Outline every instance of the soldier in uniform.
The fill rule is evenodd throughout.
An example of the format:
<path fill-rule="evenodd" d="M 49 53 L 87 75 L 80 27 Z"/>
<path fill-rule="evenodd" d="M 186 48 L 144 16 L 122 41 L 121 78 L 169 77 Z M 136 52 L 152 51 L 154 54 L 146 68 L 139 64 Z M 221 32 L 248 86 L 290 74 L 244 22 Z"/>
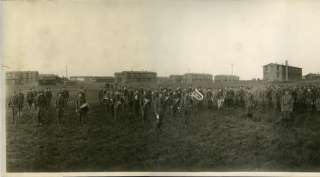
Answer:
<path fill-rule="evenodd" d="M 37 114 L 38 118 L 38 125 L 41 126 L 42 124 L 43 118 L 45 115 L 47 105 L 47 101 L 45 96 L 44 91 L 40 91 L 39 95 L 37 99 L 37 100 L 38 116 Z"/>
<path fill-rule="evenodd" d="M 52 93 L 50 89 L 51 88 L 47 88 L 45 92 L 45 96 L 47 101 L 47 109 L 50 107 L 52 98 Z"/>
<path fill-rule="evenodd" d="M 320 112 L 320 88 L 317 88 L 316 95 L 316 102 L 315 100 L 316 104 L 316 108 L 317 112 Z"/>
<path fill-rule="evenodd" d="M 70 94 L 69 96 L 69 91 L 65 88 L 63 88 L 62 93 L 63 98 L 64 96 L 65 106 L 68 106 L 68 102 L 69 98 Z"/>
<path fill-rule="evenodd" d="M 287 124 L 291 117 L 291 114 L 293 110 L 294 101 L 292 95 L 288 92 L 290 91 L 286 90 L 284 95 L 282 96 L 281 101 L 281 108 L 282 118 L 285 124 Z"/>
<path fill-rule="evenodd" d="M 253 116 L 253 112 L 255 104 L 254 103 L 254 98 L 253 93 L 249 90 L 247 91 L 246 104 L 247 116 L 250 118 L 254 117 Z"/>
<path fill-rule="evenodd" d="M 21 88 L 19 91 L 18 98 L 18 116 L 19 120 L 22 114 L 24 103 L 24 95 L 22 91 L 21 92 Z"/>
<path fill-rule="evenodd" d="M 164 115 L 164 101 L 162 93 L 156 92 L 154 94 L 154 98 L 152 103 L 153 105 L 154 114 L 156 119 L 156 126 L 159 133 L 161 133 L 161 129 L 163 121 Z"/>
<path fill-rule="evenodd" d="M 86 96 L 84 91 L 83 90 L 79 92 L 78 97 L 76 103 L 76 111 L 79 115 L 79 120 L 80 124 L 85 123 L 85 120 L 87 116 L 87 114 L 89 110 L 88 104 L 87 104 L 86 100 Z"/>
<path fill-rule="evenodd" d="M 64 105 L 65 107 L 64 103 L 65 105 L 64 99 L 62 95 L 62 93 L 58 93 L 58 96 L 56 101 L 57 115 L 58 115 L 57 124 L 61 124 L 62 123 L 62 119 L 64 112 Z"/>
<path fill-rule="evenodd" d="M 29 89 L 31 90 L 27 92 L 27 96 L 25 97 L 27 97 L 27 101 L 29 108 L 29 110 L 31 110 L 33 105 L 35 101 L 35 97 L 33 89 Z"/>
<path fill-rule="evenodd" d="M 193 100 L 191 96 L 191 94 L 192 90 L 190 89 L 186 91 L 185 91 L 182 98 L 182 106 L 180 107 L 182 107 L 184 122 L 186 128 L 189 124 L 192 112 Z"/>
<path fill-rule="evenodd" d="M 98 92 L 98 100 L 101 106 L 103 104 L 104 94 L 105 96 L 104 89 L 101 87 Z"/>
<path fill-rule="evenodd" d="M 16 112 L 17 114 L 19 100 L 18 95 L 16 91 L 14 91 L 14 93 L 11 98 L 8 105 L 9 105 L 9 106 L 12 110 L 12 114 L 13 124 L 16 124 Z"/>

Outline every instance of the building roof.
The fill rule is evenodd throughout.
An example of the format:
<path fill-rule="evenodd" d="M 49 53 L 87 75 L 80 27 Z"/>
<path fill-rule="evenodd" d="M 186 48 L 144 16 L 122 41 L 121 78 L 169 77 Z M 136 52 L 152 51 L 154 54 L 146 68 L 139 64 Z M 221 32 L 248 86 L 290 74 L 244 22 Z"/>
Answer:
<path fill-rule="evenodd" d="M 231 75 L 223 74 L 218 74 L 220 75 L 215 75 L 215 77 L 240 77 L 236 75 Z"/>
<path fill-rule="evenodd" d="M 201 75 L 212 76 L 212 74 L 204 73 L 186 73 L 183 75 Z"/>
<path fill-rule="evenodd" d="M 263 66 L 275 65 L 277 66 L 281 66 L 285 67 L 287 65 L 275 63 L 270 63 Z M 292 66 L 288 65 L 288 67 L 300 69 L 303 69 L 300 67 Z"/>
<path fill-rule="evenodd" d="M 156 72 L 148 71 L 124 71 L 120 72 L 117 72 L 117 74 L 122 73 L 149 73 L 156 74 Z"/>
<path fill-rule="evenodd" d="M 70 76 L 70 78 L 113 78 L 113 76 Z"/>

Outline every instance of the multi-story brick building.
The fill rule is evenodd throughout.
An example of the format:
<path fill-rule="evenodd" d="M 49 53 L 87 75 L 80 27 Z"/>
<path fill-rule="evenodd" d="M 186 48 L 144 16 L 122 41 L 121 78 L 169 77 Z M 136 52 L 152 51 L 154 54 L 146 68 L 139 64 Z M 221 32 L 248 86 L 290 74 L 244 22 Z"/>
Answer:
<path fill-rule="evenodd" d="M 289 66 L 287 60 L 285 65 L 273 63 L 268 64 L 263 66 L 263 79 L 266 81 L 294 81 L 301 80 L 302 78 L 302 68 L 291 66 Z"/>
<path fill-rule="evenodd" d="M 175 84 L 179 84 L 183 83 L 183 80 L 184 76 L 182 75 L 170 75 L 169 78 L 170 82 Z"/>
<path fill-rule="evenodd" d="M 236 82 L 240 80 L 240 77 L 235 75 L 215 75 L 214 78 L 214 82 L 217 83 L 232 82 Z"/>
<path fill-rule="evenodd" d="M 96 82 L 103 83 L 101 82 L 108 83 L 113 83 L 115 80 L 115 78 L 111 76 L 70 76 L 70 80 L 72 81 L 76 81 L 91 82 Z"/>
<path fill-rule="evenodd" d="M 39 73 L 38 71 L 8 71 L 10 72 L 6 72 L 6 84 L 9 85 L 34 85 L 34 86 L 38 85 Z"/>
<path fill-rule="evenodd" d="M 116 72 L 114 76 L 115 76 L 115 82 L 119 84 L 139 83 L 156 83 L 157 81 L 157 74 L 156 72 L 140 71 L 124 71 L 120 72 Z"/>
<path fill-rule="evenodd" d="M 189 85 L 197 85 L 208 84 L 212 84 L 213 82 L 213 76 L 211 74 L 195 73 L 187 73 L 183 75 L 183 83 Z"/>
<path fill-rule="evenodd" d="M 320 74 L 310 73 L 304 76 L 305 80 L 320 80 Z"/>

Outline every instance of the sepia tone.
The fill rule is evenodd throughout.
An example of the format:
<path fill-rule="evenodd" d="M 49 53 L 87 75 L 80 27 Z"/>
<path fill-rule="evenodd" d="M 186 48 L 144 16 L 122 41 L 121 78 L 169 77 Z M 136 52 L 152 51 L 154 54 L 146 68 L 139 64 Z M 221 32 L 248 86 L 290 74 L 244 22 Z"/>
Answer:
<path fill-rule="evenodd" d="M 8 172 L 121 172 L 155 171 L 170 172 L 183 171 L 187 172 L 242 171 L 260 172 L 265 171 L 283 171 L 302 172 L 319 171 L 320 159 L 320 61 L 319 42 L 320 25 L 316 22 L 320 17 L 320 2 L 309 0 L 304 1 L 274 0 L 269 1 L 175 0 L 158 0 L 154 1 L 140 0 L 92 0 L 84 1 L 1 1 L 3 58 L 2 68 L 5 81 L 5 102 L 6 150 L 6 167 Z"/>

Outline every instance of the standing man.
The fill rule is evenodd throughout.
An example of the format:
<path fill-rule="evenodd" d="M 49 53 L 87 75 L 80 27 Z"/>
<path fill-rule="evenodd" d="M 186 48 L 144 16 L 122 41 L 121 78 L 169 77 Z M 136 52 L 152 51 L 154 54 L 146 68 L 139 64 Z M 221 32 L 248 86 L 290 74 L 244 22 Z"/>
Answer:
<path fill-rule="evenodd" d="M 290 91 L 286 90 L 284 95 L 282 96 L 281 101 L 281 107 L 282 119 L 284 122 L 286 126 L 288 122 L 291 118 L 291 114 L 293 110 L 294 101 L 292 95 L 288 92 Z"/>
<path fill-rule="evenodd" d="M 89 106 L 87 102 L 86 101 L 86 96 L 84 91 L 82 90 L 81 90 L 78 95 L 78 97 L 76 101 L 76 111 L 79 115 L 79 121 L 81 125 L 82 123 L 86 121 L 85 120 L 87 116 L 87 114 L 89 110 Z"/>
<path fill-rule="evenodd" d="M 253 93 L 249 90 L 247 92 L 246 106 L 247 112 L 247 117 L 251 118 L 253 117 L 254 105 L 255 107 L 254 97 Z"/>
<path fill-rule="evenodd" d="M 21 88 L 19 91 L 18 98 L 18 119 L 20 119 L 20 117 L 22 114 L 24 103 L 24 95 L 22 91 L 21 92 Z"/>
<path fill-rule="evenodd" d="M 62 93 L 58 93 L 58 96 L 56 102 L 57 113 L 58 115 L 57 123 L 59 126 L 62 122 L 62 118 L 64 113 L 64 105 L 65 107 L 64 103 L 65 105 L 64 99 L 62 95 Z"/>
<path fill-rule="evenodd" d="M 161 129 L 163 120 L 164 112 L 164 102 L 162 93 L 155 92 L 154 95 L 153 107 L 154 113 L 156 120 L 156 126 L 159 133 L 161 133 Z"/>
<path fill-rule="evenodd" d="M 29 108 L 29 110 L 31 110 L 33 105 L 35 101 L 35 97 L 33 89 L 29 89 L 31 90 L 27 92 L 27 96 L 26 97 Z"/>
<path fill-rule="evenodd" d="M 38 116 L 38 125 L 41 126 L 42 124 L 43 117 L 45 116 L 46 109 L 47 105 L 47 101 L 43 90 L 42 91 L 41 90 L 37 99 Z"/>
<path fill-rule="evenodd" d="M 16 91 L 14 91 L 14 93 L 10 99 L 8 106 L 9 104 L 9 106 L 12 110 L 12 116 L 13 124 L 16 124 L 16 115 L 18 108 L 18 101 L 19 103 L 18 99 L 18 95 Z"/>
<path fill-rule="evenodd" d="M 47 87 L 45 94 L 45 95 L 47 102 L 47 108 L 48 110 L 51 104 L 52 97 L 52 93 L 50 89 L 48 88 Z"/>
<path fill-rule="evenodd" d="M 182 99 L 182 107 L 181 105 L 183 112 L 184 123 L 185 125 L 183 126 L 187 127 L 189 124 L 192 112 L 193 100 L 191 94 L 192 90 L 190 89 L 188 89 L 188 90 L 184 92 Z"/>

